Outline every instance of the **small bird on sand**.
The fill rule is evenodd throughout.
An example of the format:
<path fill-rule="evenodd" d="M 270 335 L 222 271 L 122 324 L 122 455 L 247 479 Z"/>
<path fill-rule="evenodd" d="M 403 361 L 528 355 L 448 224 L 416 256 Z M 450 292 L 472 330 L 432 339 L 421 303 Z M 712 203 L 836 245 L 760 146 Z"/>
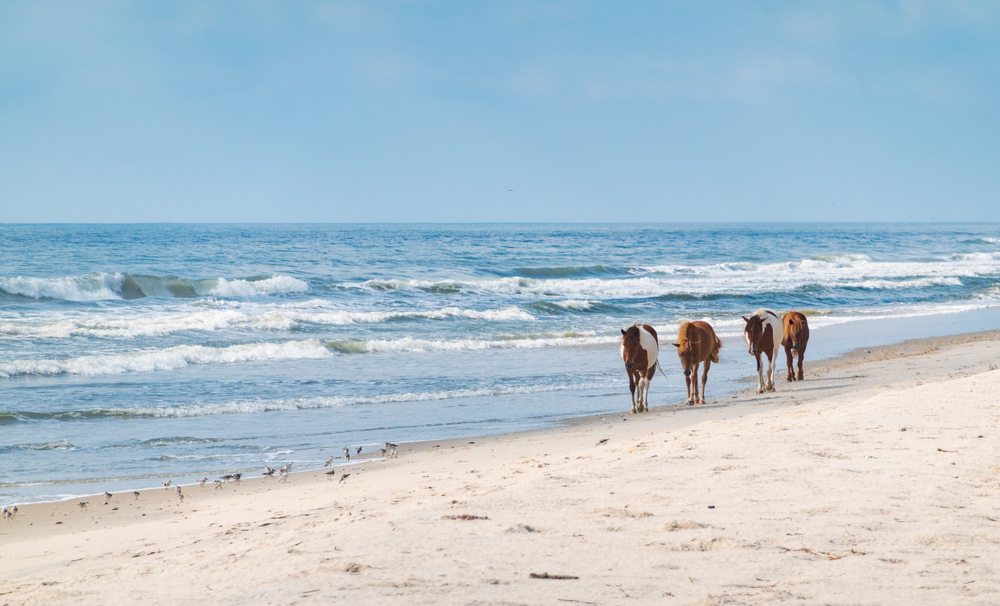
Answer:
<path fill-rule="evenodd" d="M 182 493 L 182 489 L 179 485 L 175 487 L 176 489 L 176 493 L 180 496 Z"/>
<path fill-rule="evenodd" d="M 390 457 L 394 457 L 398 456 L 398 445 L 393 443 L 385 442 L 384 445 Z"/>
<path fill-rule="evenodd" d="M 202 487 L 204 487 L 208 480 L 208 478 L 206 477 L 202 477 L 198 482 L 198 484 Z"/>
<path fill-rule="evenodd" d="M 162 483 L 163 487 L 166 489 L 168 489 L 171 484 L 171 480 L 169 480 L 167 481 Z"/>
<path fill-rule="evenodd" d="M 330 476 L 327 480 L 332 480 L 334 475 L 336 475 L 337 471 L 336 469 L 332 469 L 326 472 L 325 471 L 325 475 Z"/>
<path fill-rule="evenodd" d="M 89 502 L 79 502 L 78 505 L 81 509 L 86 509 L 87 506 Z"/>
<path fill-rule="evenodd" d="M 11 517 L 12 514 L 6 509 L 8 508 L 3 508 L 2 511 L 2 516 L 4 520 L 6 520 Z"/>
<path fill-rule="evenodd" d="M 292 468 L 293 464 L 292 462 L 287 462 L 282 468 L 282 469 L 286 474 L 289 473 Z"/>
<path fill-rule="evenodd" d="M 214 484 L 216 490 L 221 490 L 223 485 L 223 484 L 222 480 L 216 480 L 215 479 Z"/>
<path fill-rule="evenodd" d="M 350 460 L 350 451 L 348 447 L 344 447 L 343 450 L 345 454 L 345 458 L 348 460 Z"/>
<path fill-rule="evenodd" d="M 358 455 L 362 452 L 362 446 L 358 446 L 355 454 Z"/>
<path fill-rule="evenodd" d="M 264 469 L 263 475 L 267 477 L 273 477 L 274 472 L 275 473 L 276 469 L 265 466 Z"/>
<path fill-rule="evenodd" d="M 379 451 L 381 456 L 385 456 L 387 452 L 387 449 L 384 445 L 380 447 Z"/>
<path fill-rule="evenodd" d="M 242 473 L 237 473 L 233 475 L 233 480 L 236 485 L 239 485 L 242 475 Z"/>
<path fill-rule="evenodd" d="M 11 516 L 12 518 L 16 516 L 18 512 L 18 509 L 16 505 L 12 508 L 11 512 Z"/>
<path fill-rule="evenodd" d="M 342 475 L 340 480 L 338 483 L 340 484 L 344 482 L 351 474 L 350 473 L 346 473 Z"/>
<path fill-rule="evenodd" d="M 133 494 L 136 501 L 138 499 L 140 495 L 139 491 L 133 491 Z"/>
<path fill-rule="evenodd" d="M 232 481 L 234 476 L 230 474 L 222 475 L 220 479 L 226 482 L 228 482 Z"/>
<path fill-rule="evenodd" d="M 283 468 L 279 470 L 279 477 L 278 482 L 281 483 L 287 483 L 287 480 L 288 472 L 286 468 Z"/>
<path fill-rule="evenodd" d="M 329 467 L 336 458 L 337 457 L 333 456 L 328 459 L 324 465 L 324 467 Z"/>
<path fill-rule="evenodd" d="M 106 499 L 104 504 L 106 505 L 109 502 L 113 495 L 109 492 L 105 492 L 104 495 Z"/>
<path fill-rule="evenodd" d="M 185 495 L 184 495 L 180 493 L 179 492 L 177 496 L 181 503 L 182 501 L 182 504 L 185 497 Z"/>

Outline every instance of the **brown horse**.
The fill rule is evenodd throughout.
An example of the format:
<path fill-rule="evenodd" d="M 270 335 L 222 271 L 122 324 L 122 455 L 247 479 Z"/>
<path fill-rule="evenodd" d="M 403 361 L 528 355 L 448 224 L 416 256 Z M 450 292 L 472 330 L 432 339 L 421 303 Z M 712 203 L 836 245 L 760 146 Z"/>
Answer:
<path fill-rule="evenodd" d="M 785 348 L 788 370 L 787 381 L 791 382 L 796 379 L 793 367 L 793 352 L 798 356 L 798 373 L 796 378 L 800 381 L 804 379 L 803 370 L 803 360 L 809 337 L 809 329 L 806 316 L 799 312 L 792 311 L 785 314 L 782 321 L 783 329 L 783 335 L 782 344 Z"/>
<path fill-rule="evenodd" d="M 774 390 L 773 376 L 778 354 L 781 344 L 781 340 L 778 336 L 782 330 L 780 321 L 776 313 L 769 309 L 757 309 L 750 317 L 743 317 L 746 323 L 744 331 L 744 338 L 749 348 L 749 353 L 756 358 L 758 374 L 758 394 Z M 767 382 L 764 381 L 761 354 L 765 354 L 768 360 Z"/>
<path fill-rule="evenodd" d="M 709 370 L 712 362 L 719 363 L 719 350 L 722 346 L 721 342 L 715 334 L 713 329 L 708 323 L 701 321 L 683 323 L 679 329 L 677 342 L 673 344 L 677 349 L 677 353 L 680 359 L 688 391 L 687 404 L 704 403 L 705 387 Z M 697 380 L 698 368 L 701 362 L 705 363 L 701 384 L 700 399 Z"/>
<path fill-rule="evenodd" d="M 658 354 L 658 337 L 652 326 L 635 324 L 627 329 L 622 329 L 621 357 L 625 365 L 630 383 L 630 390 L 632 397 L 632 406 L 631 413 L 648 411 L 648 396 L 649 386 L 655 372 Z M 637 397 L 636 392 L 637 386 L 639 392 Z"/>

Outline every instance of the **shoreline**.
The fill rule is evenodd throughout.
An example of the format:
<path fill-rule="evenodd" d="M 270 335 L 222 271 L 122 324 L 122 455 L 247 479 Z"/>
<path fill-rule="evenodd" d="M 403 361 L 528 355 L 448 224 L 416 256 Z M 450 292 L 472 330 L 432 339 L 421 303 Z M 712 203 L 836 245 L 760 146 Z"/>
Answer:
<path fill-rule="evenodd" d="M 1000 325 L 1000 307 L 984 307 L 955 313 L 882 319 L 870 319 L 824 327 L 818 340 L 814 335 L 809 352 L 834 352 L 831 357 L 812 359 L 808 356 L 804 365 L 807 374 L 861 359 L 863 351 L 890 351 L 897 347 L 918 348 L 922 342 L 932 342 L 938 339 L 961 338 L 1000 331 L 1000 329 L 954 334 L 940 328 L 951 325 L 961 329 L 977 325 Z M 757 397 L 753 390 L 739 384 L 756 382 L 756 376 L 740 376 L 727 379 L 720 375 L 728 370 L 729 374 L 752 369 L 751 357 L 742 352 L 743 342 L 735 337 L 724 340 L 724 354 L 738 358 L 734 368 L 720 370 L 719 365 L 714 365 L 709 377 L 708 387 L 711 394 L 720 393 L 719 397 L 710 397 L 707 404 L 690 407 L 683 404 L 653 405 L 651 414 L 722 407 L 719 418 L 735 413 L 729 409 L 734 402 L 739 406 L 741 397 Z M 526 434 L 561 427 L 586 426 L 606 417 L 628 418 L 627 403 L 622 411 L 569 417 L 547 421 L 545 427 L 488 434 L 473 434 L 451 438 L 424 439 L 400 443 L 400 448 L 411 453 L 428 451 L 436 444 L 455 445 L 478 439 Z M 865 330 L 870 326 L 880 343 L 905 333 L 921 332 L 913 327 L 917 323 L 925 323 L 924 332 L 942 332 L 933 336 L 923 336 L 880 345 L 862 345 L 842 351 L 844 343 L 856 342 L 858 334 L 871 334 Z M 17 502 L 6 505 L 19 507 L 90 499 L 104 496 L 101 492 L 76 495 L 56 500 Z M 239 472 L 252 475 L 244 481 L 250 481 L 262 471 L 258 468 L 246 469 L 230 469 L 214 472 L 199 472 L 198 476 L 217 476 Z M 775 372 L 775 383 L 780 393 L 784 380 L 785 358 L 781 349 Z M 338 456 L 334 468 L 348 468 L 373 459 L 373 453 L 363 453 L 355 463 L 348 463 Z M 832 335 L 827 331 L 847 328 L 847 337 L 840 336 L 818 348 L 814 344 Z M 70 480 L 64 483 L 81 485 L 122 482 L 117 479 Z M 154 480 L 178 478 L 178 473 L 133 478 Z M 180 486 L 197 486 L 197 478 L 193 476 L 182 476 Z M 290 475 L 319 471 L 323 468 L 307 467 Z M 622 393 L 608 394 L 628 398 L 627 388 Z M 138 488 L 140 492 L 160 490 L 156 488 Z M 131 494 L 132 489 L 112 493 Z M 661 353 L 671 354 L 672 350 L 662 349 Z M 670 363 L 675 361 L 674 356 L 668 356 Z M 929 318 L 935 318 L 933 322 L 923 322 Z M 654 398 L 661 395 L 654 390 Z M 679 380 L 675 374 L 670 379 Z"/>
<path fill-rule="evenodd" d="M 0 521 L 0 564 L 7 570 L 0 594 L 18 604 L 62 604 L 110 595 L 150 602 L 294 603 L 306 597 L 392 603 L 550 603 L 557 600 L 619 604 L 626 596 L 672 604 L 757 603 L 767 601 L 805 603 L 989 603 L 1000 590 L 990 563 L 1000 557 L 997 456 L 1000 422 L 995 406 L 1000 382 L 1000 331 L 993 331 L 906 340 L 807 364 L 805 382 L 777 382 L 777 393 L 757 395 L 753 387 L 700 406 L 662 406 L 642 415 L 597 415 L 538 430 L 401 445 L 399 458 L 361 462 L 328 480 L 322 469 L 291 474 L 287 483 L 259 476 L 221 489 L 186 486 L 182 503 L 173 488 L 142 491 L 138 499 L 116 493 L 109 504 L 92 497 L 85 509 L 66 501 L 24 505 L 14 521 Z"/>

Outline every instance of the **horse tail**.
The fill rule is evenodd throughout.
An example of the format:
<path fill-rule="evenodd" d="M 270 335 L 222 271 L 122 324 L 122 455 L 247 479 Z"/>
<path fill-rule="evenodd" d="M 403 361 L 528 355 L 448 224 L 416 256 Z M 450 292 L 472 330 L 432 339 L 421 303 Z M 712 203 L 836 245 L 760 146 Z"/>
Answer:
<path fill-rule="evenodd" d="M 715 346 L 713 350 L 710 358 L 713 363 L 719 363 L 720 361 L 719 355 L 719 351 L 722 347 L 722 342 L 717 336 L 714 338 L 715 342 Z"/>
<path fill-rule="evenodd" d="M 656 367 L 664 377 L 666 381 L 667 379 L 668 381 L 668 377 L 660 365 L 659 361 L 658 359 L 655 363 Z"/>

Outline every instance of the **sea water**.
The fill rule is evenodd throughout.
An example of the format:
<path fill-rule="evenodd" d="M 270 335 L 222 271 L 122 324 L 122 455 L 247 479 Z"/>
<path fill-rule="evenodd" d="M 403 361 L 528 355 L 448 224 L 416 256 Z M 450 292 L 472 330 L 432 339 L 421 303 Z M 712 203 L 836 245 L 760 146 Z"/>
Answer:
<path fill-rule="evenodd" d="M 638 321 L 659 329 L 664 376 L 654 379 L 649 402 L 655 407 L 684 401 L 685 387 L 671 343 L 682 320 L 707 320 L 727 343 L 707 385 L 709 399 L 748 385 L 736 381 L 756 372 L 740 340 L 744 316 L 761 307 L 806 312 L 813 330 L 807 359 L 833 355 L 879 340 L 877 326 L 898 325 L 892 339 L 960 331 L 946 319 L 1000 304 L 1000 225 L 764 224 L 642 225 L 5 225 L 0 234 L 0 504 L 20 503 L 193 481 L 197 477 L 293 464 L 295 469 L 318 467 L 345 447 L 372 452 L 382 443 L 481 435 L 542 427 L 571 416 L 626 412 L 630 407 L 628 383 L 618 352 L 620 329 Z M 993 314 L 978 328 L 1000 328 Z"/>

